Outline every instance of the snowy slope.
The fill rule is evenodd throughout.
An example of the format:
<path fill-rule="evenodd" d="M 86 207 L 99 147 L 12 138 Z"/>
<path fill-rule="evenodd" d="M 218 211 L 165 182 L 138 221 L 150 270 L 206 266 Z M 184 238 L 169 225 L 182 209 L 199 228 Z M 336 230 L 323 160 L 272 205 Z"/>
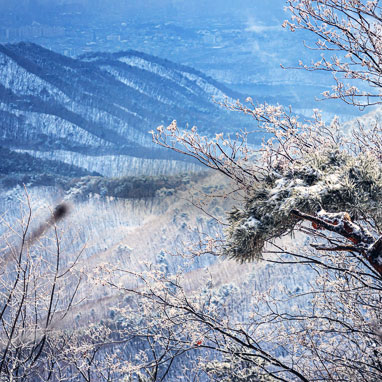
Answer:
<path fill-rule="evenodd" d="M 20 43 L 11 45 L 0 45 L 0 145 L 12 149 L 27 150 L 35 156 L 54 158 L 72 164 L 80 162 L 85 169 L 91 167 L 91 157 L 96 154 L 99 162 L 101 156 L 107 156 L 105 164 L 95 166 L 107 167 L 111 157 L 117 158 L 109 169 L 101 172 L 113 176 L 139 173 L 142 168 L 153 168 L 153 173 L 165 172 L 167 164 L 170 173 L 184 158 L 155 147 L 148 132 L 161 124 L 168 124 L 175 118 L 180 126 L 188 124 L 197 125 L 207 134 L 219 130 L 233 131 L 244 126 L 240 115 L 221 109 L 212 99 L 235 98 L 240 96 L 210 78 L 190 68 L 138 52 L 130 51 L 111 54 L 103 53 L 94 53 L 73 60 L 31 43 Z M 148 166 L 140 161 L 162 159 L 159 172 L 156 166 Z M 188 167 L 180 165 L 180 171 Z M 85 157 L 90 162 L 84 164 Z"/>

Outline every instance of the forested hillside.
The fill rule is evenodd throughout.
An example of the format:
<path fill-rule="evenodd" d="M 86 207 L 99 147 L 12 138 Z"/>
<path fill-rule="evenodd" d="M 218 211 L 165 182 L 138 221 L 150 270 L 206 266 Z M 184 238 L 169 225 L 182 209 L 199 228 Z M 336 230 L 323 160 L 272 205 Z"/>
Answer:
<path fill-rule="evenodd" d="M 196 169 L 194 164 L 187 163 L 186 158 L 161 150 L 152 144 L 149 132 L 160 125 L 170 123 L 174 118 L 183 126 L 196 124 L 207 134 L 212 134 L 218 130 L 234 131 L 247 125 L 239 115 L 223 109 L 212 100 L 220 101 L 227 97 L 235 98 L 240 96 L 197 71 L 168 61 L 134 51 L 127 51 L 114 54 L 100 53 L 86 55 L 76 59 L 66 57 L 31 43 L 0 45 L 0 121 L 1 129 L 0 144 L 10 149 L 26 151 L 43 159 L 57 160 L 108 176 L 170 173 Z M 119 163 L 116 169 L 106 170 L 114 160 Z M 101 157 L 107 155 L 105 162 Z"/>

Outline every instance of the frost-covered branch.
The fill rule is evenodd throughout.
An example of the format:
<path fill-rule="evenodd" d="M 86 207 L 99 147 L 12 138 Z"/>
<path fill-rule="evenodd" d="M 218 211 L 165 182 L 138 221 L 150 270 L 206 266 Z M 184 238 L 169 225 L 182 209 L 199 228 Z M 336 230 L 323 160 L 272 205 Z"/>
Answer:
<path fill-rule="evenodd" d="M 254 166 L 250 159 L 255 153 L 247 144 L 247 137 L 246 133 L 236 134 L 235 139 L 228 136 L 226 137 L 222 134 L 216 134 L 215 138 L 199 135 L 195 126 L 188 130 L 179 128 L 175 120 L 166 128 L 160 125 L 156 131 L 152 131 L 153 142 L 163 147 L 167 148 L 195 159 L 207 167 L 218 171 L 230 178 L 243 187 L 258 180 Z"/>
<path fill-rule="evenodd" d="M 289 0 L 286 8 L 291 14 L 290 20 L 285 21 L 283 26 L 293 31 L 301 29 L 314 33 L 318 38 L 315 45 L 312 49 L 317 49 L 323 53 L 320 59 L 311 63 L 299 62 L 300 68 L 312 71 L 318 70 L 331 72 L 335 81 L 332 91 L 327 91 L 322 94 L 327 98 L 339 98 L 349 104 L 361 107 L 382 103 L 381 89 L 382 85 L 382 10 L 380 1 L 318 0 Z"/>

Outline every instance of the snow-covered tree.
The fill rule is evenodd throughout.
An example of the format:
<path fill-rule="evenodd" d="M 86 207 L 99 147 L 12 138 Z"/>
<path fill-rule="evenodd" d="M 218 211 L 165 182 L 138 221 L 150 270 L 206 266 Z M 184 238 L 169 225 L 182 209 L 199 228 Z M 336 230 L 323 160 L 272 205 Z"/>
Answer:
<path fill-rule="evenodd" d="M 312 271 L 315 275 L 300 293 L 281 294 L 280 298 L 256 294 L 251 317 L 243 321 L 223 316 L 220 311 L 207 312 L 205 303 L 191 309 L 189 295 L 177 305 L 162 296 L 159 304 L 170 306 L 178 312 L 186 312 L 206 330 L 210 330 L 223 339 L 217 348 L 223 354 L 235 354 L 239 360 L 257 360 L 254 364 L 259 373 L 280 380 L 379 381 L 382 377 L 382 338 L 380 326 L 382 307 L 382 163 L 382 128 L 378 119 L 367 125 L 341 126 L 336 118 L 330 123 L 324 123 L 318 110 L 314 110 L 311 118 L 304 120 L 287 108 L 257 103 L 249 98 L 246 102 L 222 103 L 228 109 L 246 114 L 254 118 L 258 128 L 263 129 L 266 138 L 260 148 L 248 145 L 246 132 L 231 137 L 218 134 L 213 138 L 199 135 L 196 127 L 185 131 L 174 122 L 166 128 L 161 125 L 153 134 L 154 141 L 160 145 L 193 157 L 208 167 L 227 175 L 236 187 L 237 208 L 228 212 L 225 242 L 220 247 L 219 254 L 242 262 L 262 259 L 270 263 L 294 264 L 294 272 Z M 317 48 L 324 53 L 319 61 L 301 67 L 308 70 L 326 70 L 334 75 L 337 85 L 323 96 L 340 99 L 357 107 L 381 103 L 382 22 L 380 1 L 322 0 L 312 1 L 292 0 L 287 2 L 293 18 L 284 24 L 294 30 L 298 28 L 310 31 L 318 36 Z M 151 293 L 149 298 L 158 299 L 158 293 Z M 211 347 L 211 343 L 204 342 L 200 346 Z M 291 234 L 295 243 L 288 238 Z"/>

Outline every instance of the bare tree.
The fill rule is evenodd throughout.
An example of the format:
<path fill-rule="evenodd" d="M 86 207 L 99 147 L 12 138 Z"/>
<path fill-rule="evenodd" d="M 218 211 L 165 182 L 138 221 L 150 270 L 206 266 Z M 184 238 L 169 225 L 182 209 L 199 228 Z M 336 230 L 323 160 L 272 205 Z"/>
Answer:
<path fill-rule="evenodd" d="M 75 257 L 71 265 L 64 265 L 68 262 L 63 259 L 61 244 L 61 233 L 57 224 L 67 213 L 68 207 L 64 204 L 58 205 L 44 223 L 36 226 L 28 194 L 26 194 L 26 212 L 17 223 L 10 225 L 2 218 L 3 228 L 1 258 L 0 293 L 0 376 L 15 381 L 51 380 L 56 366 L 56 359 L 48 355 L 52 350 L 52 339 L 59 331 L 57 324 L 66 316 L 75 302 L 76 295 L 81 279 L 76 267 L 80 254 Z M 54 349 L 56 354 L 60 350 Z"/>

